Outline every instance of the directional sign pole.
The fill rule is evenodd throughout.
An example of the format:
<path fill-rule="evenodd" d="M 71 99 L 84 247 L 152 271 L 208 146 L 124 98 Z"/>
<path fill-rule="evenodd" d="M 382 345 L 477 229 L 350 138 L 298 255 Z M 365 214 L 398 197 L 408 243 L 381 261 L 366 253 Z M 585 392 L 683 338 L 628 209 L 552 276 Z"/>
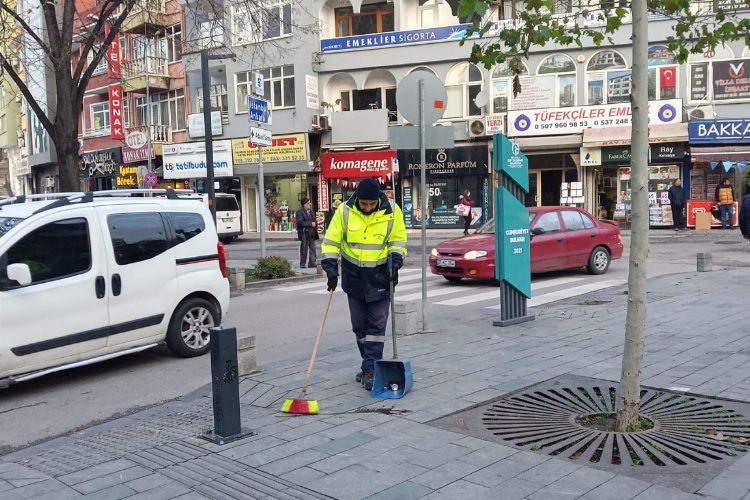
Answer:
<path fill-rule="evenodd" d="M 215 200 L 214 177 L 213 150 L 212 142 L 213 138 L 211 124 L 211 113 L 210 86 L 209 63 L 208 53 L 204 50 L 201 54 L 202 88 L 203 100 L 203 107 L 205 134 L 205 143 L 206 165 L 207 174 L 206 179 L 206 190 L 208 197 L 209 208 L 215 225 L 216 223 L 216 211 Z"/>
<path fill-rule="evenodd" d="M 426 131 L 425 116 L 424 79 L 419 79 L 419 131 L 420 167 L 420 179 L 421 235 L 422 267 L 422 290 L 421 313 L 421 331 L 426 333 L 427 329 L 426 314 L 427 292 L 426 283 L 427 279 L 426 270 L 428 266 L 427 260 L 426 239 L 427 211 L 426 192 L 426 150 L 425 139 Z"/>
<path fill-rule="evenodd" d="M 265 198 L 264 183 L 263 160 L 262 152 L 263 146 L 259 144 L 258 147 L 258 184 L 260 207 L 260 254 L 263 259 L 266 255 L 265 224 Z"/>

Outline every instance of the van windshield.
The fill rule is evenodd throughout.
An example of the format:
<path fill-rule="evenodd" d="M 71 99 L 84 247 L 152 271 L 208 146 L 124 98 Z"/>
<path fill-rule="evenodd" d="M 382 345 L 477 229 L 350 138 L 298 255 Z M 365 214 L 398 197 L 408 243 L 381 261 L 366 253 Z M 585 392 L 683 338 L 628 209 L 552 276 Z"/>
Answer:
<path fill-rule="evenodd" d="M 22 218 L 14 217 L 0 217 L 0 238 L 1 238 L 14 227 L 25 219 Z"/>
<path fill-rule="evenodd" d="M 227 211 L 239 211 L 238 203 L 235 197 L 231 196 L 216 196 L 216 211 L 222 212 Z"/>

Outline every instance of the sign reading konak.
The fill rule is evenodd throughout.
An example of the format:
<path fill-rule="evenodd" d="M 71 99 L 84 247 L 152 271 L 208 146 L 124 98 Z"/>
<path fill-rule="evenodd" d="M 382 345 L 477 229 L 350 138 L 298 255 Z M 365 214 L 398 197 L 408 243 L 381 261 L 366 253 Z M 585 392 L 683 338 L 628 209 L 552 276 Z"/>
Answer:
<path fill-rule="evenodd" d="M 263 163 L 287 162 L 308 161 L 308 151 L 305 133 L 295 134 L 272 135 L 272 146 L 263 146 Z M 233 164 L 258 164 L 258 145 L 252 142 L 249 137 L 238 139 L 232 139 L 232 146 Z"/>

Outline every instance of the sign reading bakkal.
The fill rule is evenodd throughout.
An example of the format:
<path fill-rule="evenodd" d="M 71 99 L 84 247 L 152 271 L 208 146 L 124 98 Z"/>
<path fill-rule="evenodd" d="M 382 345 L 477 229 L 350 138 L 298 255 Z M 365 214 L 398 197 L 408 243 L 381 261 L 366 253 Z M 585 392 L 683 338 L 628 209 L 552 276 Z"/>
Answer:
<path fill-rule="evenodd" d="M 489 154 L 486 146 L 470 146 L 444 149 L 426 149 L 426 160 L 425 169 L 432 174 L 479 174 L 488 172 Z M 412 176 L 420 171 L 420 150 L 398 150 L 398 162 L 401 167 L 403 176 Z"/>
<path fill-rule="evenodd" d="M 117 168 L 122 163 L 121 148 L 113 148 L 109 149 L 82 153 L 81 158 L 80 170 L 83 177 L 115 177 L 117 174 Z"/>

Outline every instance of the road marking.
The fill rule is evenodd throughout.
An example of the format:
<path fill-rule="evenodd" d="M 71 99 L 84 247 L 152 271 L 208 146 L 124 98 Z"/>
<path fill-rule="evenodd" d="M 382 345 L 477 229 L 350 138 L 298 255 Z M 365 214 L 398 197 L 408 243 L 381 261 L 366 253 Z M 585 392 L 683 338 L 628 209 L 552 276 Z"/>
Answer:
<path fill-rule="evenodd" d="M 427 290 L 427 297 L 430 298 L 439 296 L 452 294 L 459 293 L 463 291 L 460 287 L 452 287 L 448 288 L 444 287 L 440 287 L 439 289 L 435 290 Z M 396 295 L 395 300 L 404 302 L 406 301 L 419 300 L 423 297 L 421 292 L 419 293 L 409 294 L 404 296 L 400 296 Z"/>
<path fill-rule="evenodd" d="M 606 280 L 597 282 L 548 293 L 535 297 L 528 301 L 527 306 L 529 308 L 568 298 L 603 289 L 623 284 L 627 282 L 623 280 Z M 500 309 L 500 304 L 487 307 L 489 309 Z"/>
<path fill-rule="evenodd" d="M 317 280 L 311 283 L 307 283 L 299 285 L 275 287 L 272 289 L 287 292 L 292 292 L 310 289 L 317 288 L 325 284 L 327 280 L 323 279 L 321 280 Z M 416 279 L 420 279 L 421 275 L 413 275 L 417 272 L 421 272 L 421 269 L 409 269 L 407 270 L 400 270 L 399 273 L 400 282 L 407 281 L 411 281 Z M 327 294 L 327 291 L 323 292 Z"/>
<path fill-rule="evenodd" d="M 437 302 L 436 305 L 457 306 L 494 299 L 499 300 L 500 296 L 499 287 L 492 291 L 469 295 L 463 297 Z M 531 284 L 532 293 L 536 291 L 582 280 L 582 277 L 568 278 L 558 278 L 548 279 L 537 282 Z"/>

